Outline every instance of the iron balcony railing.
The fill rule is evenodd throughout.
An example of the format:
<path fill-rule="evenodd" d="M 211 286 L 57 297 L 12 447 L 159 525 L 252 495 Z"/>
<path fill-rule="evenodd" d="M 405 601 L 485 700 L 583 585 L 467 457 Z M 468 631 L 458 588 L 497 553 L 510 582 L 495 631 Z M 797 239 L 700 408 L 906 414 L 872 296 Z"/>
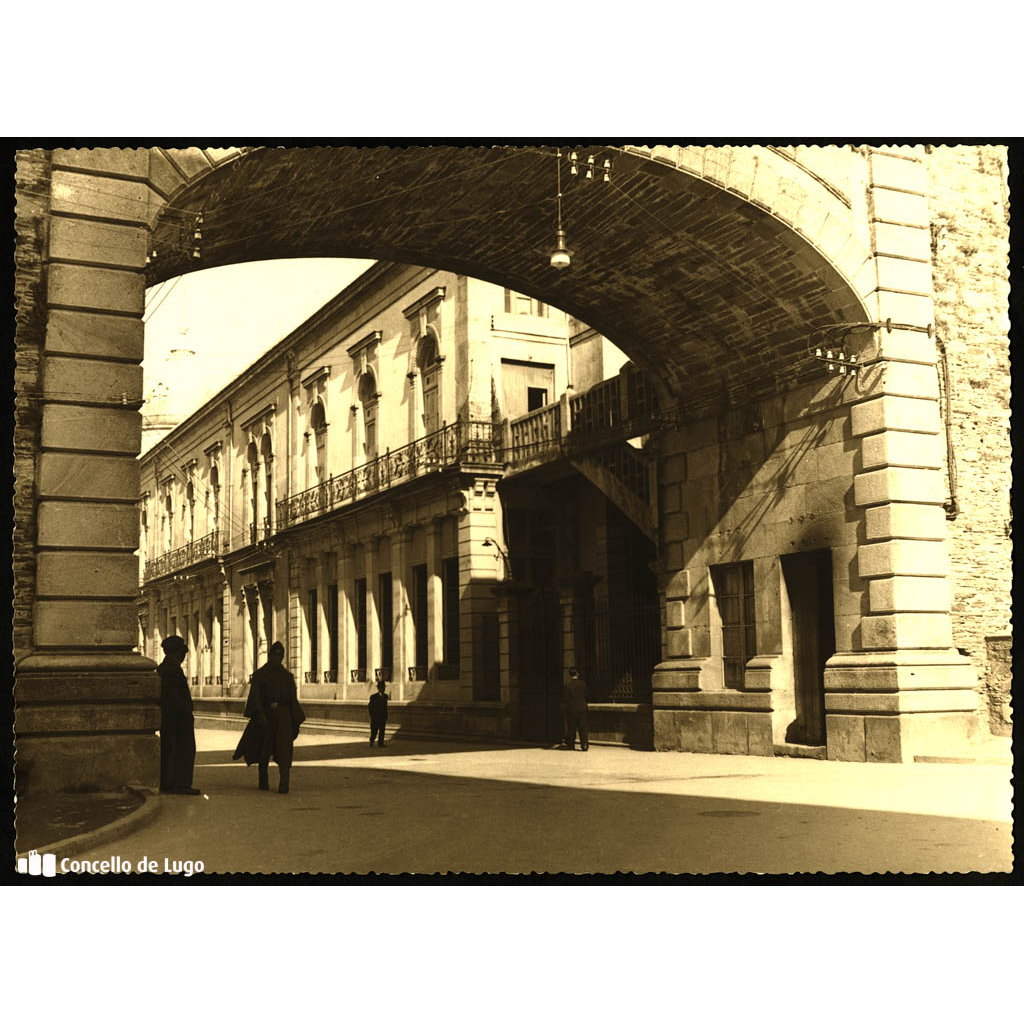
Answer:
<path fill-rule="evenodd" d="M 251 523 L 247 527 L 248 543 L 253 544 L 270 537 L 271 531 L 269 520 L 264 519 L 261 524 Z"/>
<path fill-rule="evenodd" d="M 366 464 L 276 503 L 277 517 L 276 528 L 283 529 L 413 479 L 457 465 L 467 463 L 495 465 L 502 462 L 501 439 L 501 426 L 488 421 L 460 421 L 446 426 L 396 450 L 390 450 Z"/>
<path fill-rule="evenodd" d="M 203 561 L 217 557 L 223 547 L 220 531 L 215 530 L 203 537 L 149 560 L 146 564 L 143 579 L 147 581 L 179 571 Z"/>

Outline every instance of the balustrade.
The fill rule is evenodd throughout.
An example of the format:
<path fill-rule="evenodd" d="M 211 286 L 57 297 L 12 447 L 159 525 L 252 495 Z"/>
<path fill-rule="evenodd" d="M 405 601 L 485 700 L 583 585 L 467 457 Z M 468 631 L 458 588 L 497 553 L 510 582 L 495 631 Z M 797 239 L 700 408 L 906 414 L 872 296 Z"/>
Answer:
<path fill-rule="evenodd" d="M 375 459 L 340 476 L 331 478 L 300 493 L 277 502 L 277 526 L 282 529 L 412 479 L 462 463 L 497 464 L 501 461 L 500 427 L 488 421 L 458 421 L 398 449 L 390 450 Z"/>
<path fill-rule="evenodd" d="M 553 403 L 531 412 L 511 422 L 510 426 L 512 450 L 509 461 L 517 461 L 530 458 L 559 445 L 562 439 L 561 407 L 560 403 Z"/>
<path fill-rule="evenodd" d="M 203 561 L 217 557 L 221 549 L 220 531 L 215 531 L 205 536 L 148 561 L 145 568 L 144 579 L 148 581 L 186 568 Z"/>

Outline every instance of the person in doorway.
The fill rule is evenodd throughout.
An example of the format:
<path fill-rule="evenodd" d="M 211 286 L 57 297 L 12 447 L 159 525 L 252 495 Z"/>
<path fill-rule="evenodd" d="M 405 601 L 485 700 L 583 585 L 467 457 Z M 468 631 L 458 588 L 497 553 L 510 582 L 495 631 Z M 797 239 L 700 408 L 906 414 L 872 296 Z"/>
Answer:
<path fill-rule="evenodd" d="M 294 676 L 283 667 L 284 647 L 280 642 L 274 642 L 270 649 L 267 662 L 253 674 L 245 709 L 249 721 L 232 759 L 245 758 L 247 766 L 258 762 L 259 770 L 258 785 L 261 790 L 269 790 L 269 762 L 272 757 L 279 767 L 279 793 L 288 793 L 295 740 L 305 716 L 297 697 Z"/>
<path fill-rule="evenodd" d="M 370 696 L 368 705 L 371 729 L 370 736 L 370 747 L 372 747 L 376 739 L 379 747 L 385 747 L 384 735 L 388 714 L 388 705 L 389 697 L 385 691 L 386 683 L 382 678 L 377 684 L 377 692 Z"/>
<path fill-rule="evenodd" d="M 575 740 L 578 731 L 581 751 L 587 751 L 589 746 L 587 722 L 587 693 L 586 684 L 575 667 L 569 667 L 568 678 L 563 691 L 562 709 L 565 726 L 565 734 L 563 749 L 575 749 Z"/>
<path fill-rule="evenodd" d="M 192 786 L 196 748 L 192 699 L 182 667 L 187 653 L 187 643 L 180 636 L 172 635 L 165 638 L 161 645 L 166 656 L 157 669 L 161 680 L 160 717 L 160 791 L 187 795 L 200 795 L 200 790 Z"/>

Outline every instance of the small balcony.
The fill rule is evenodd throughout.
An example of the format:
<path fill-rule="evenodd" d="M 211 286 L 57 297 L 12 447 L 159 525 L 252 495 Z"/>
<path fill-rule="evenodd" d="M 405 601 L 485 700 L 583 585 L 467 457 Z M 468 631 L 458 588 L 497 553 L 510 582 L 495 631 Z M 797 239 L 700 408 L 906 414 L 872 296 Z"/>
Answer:
<path fill-rule="evenodd" d="M 146 563 L 143 578 L 146 582 L 181 571 L 199 563 L 216 558 L 222 551 L 225 543 L 219 530 L 205 536 L 150 560 Z"/>
<path fill-rule="evenodd" d="M 616 376 L 605 380 L 582 392 L 564 395 L 560 401 L 535 410 L 509 423 L 509 462 L 516 468 L 539 459 L 564 456 L 576 457 L 601 450 L 629 438 L 648 433 L 659 425 L 656 397 L 650 381 L 634 367 L 627 366 Z"/>

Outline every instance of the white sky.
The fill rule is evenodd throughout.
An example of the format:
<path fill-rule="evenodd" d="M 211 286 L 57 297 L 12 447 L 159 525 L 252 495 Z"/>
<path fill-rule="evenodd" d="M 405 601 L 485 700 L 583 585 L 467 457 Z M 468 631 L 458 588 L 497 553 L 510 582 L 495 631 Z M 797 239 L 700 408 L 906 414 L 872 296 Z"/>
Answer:
<path fill-rule="evenodd" d="M 200 271 L 146 290 L 144 396 L 167 373 L 166 359 L 173 348 L 195 349 L 194 370 L 184 379 L 169 379 L 165 382 L 174 389 L 173 407 L 185 415 L 196 409 L 370 266 L 372 261 L 336 259 L 285 259 L 232 265 Z"/>

